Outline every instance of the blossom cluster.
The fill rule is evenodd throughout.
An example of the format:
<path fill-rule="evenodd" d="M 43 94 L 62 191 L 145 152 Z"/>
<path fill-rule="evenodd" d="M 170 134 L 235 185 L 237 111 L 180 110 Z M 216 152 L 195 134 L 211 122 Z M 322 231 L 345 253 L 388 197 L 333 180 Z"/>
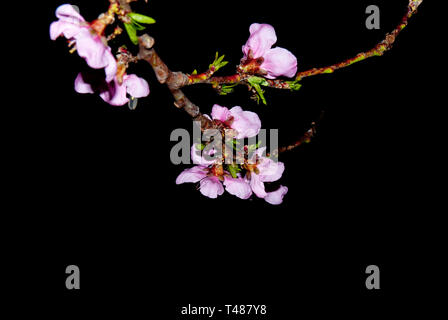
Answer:
<path fill-rule="evenodd" d="M 249 199 L 253 194 L 273 205 L 281 204 L 289 188 L 282 186 L 274 192 L 266 192 L 264 183 L 276 181 L 280 179 L 285 169 L 284 164 L 264 156 L 265 147 L 257 149 L 251 156 L 248 150 L 249 145 L 244 147 L 245 155 L 239 158 L 243 160 L 241 164 L 230 163 L 226 157 L 228 153 L 224 152 L 222 157 L 215 159 L 208 159 L 207 155 L 213 154 L 215 150 L 204 151 L 196 144 L 191 147 L 191 158 L 196 166 L 184 170 L 176 179 L 176 184 L 189 183 L 200 183 L 199 189 L 202 194 L 210 198 L 216 198 L 225 191 L 241 199 Z M 261 122 L 257 114 L 249 111 L 244 111 L 238 105 L 230 109 L 219 105 L 214 105 L 211 114 L 211 119 L 227 130 L 234 130 L 236 139 L 250 138 L 256 136 L 261 128 Z"/>
<path fill-rule="evenodd" d="M 145 79 L 140 78 L 133 74 L 129 75 L 125 74 L 121 80 L 117 75 L 117 62 L 110 48 L 106 43 L 104 35 L 104 27 L 100 29 L 92 27 L 99 22 L 97 21 L 90 23 L 86 21 L 75 9 L 71 4 L 65 4 L 57 8 L 56 13 L 57 20 L 50 25 L 50 39 L 55 40 L 62 35 L 69 40 L 70 45 L 74 46 L 80 57 L 84 58 L 88 66 L 94 69 L 104 69 L 104 75 L 98 76 L 97 73 L 79 73 L 75 81 L 75 90 L 79 93 L 98 93 L 103 100 L 111 105 L 120 106 L 126 104 L 129 100 L 127 95 L 136 98 L 145 97 L 149 95 L 149 86 Z"/>

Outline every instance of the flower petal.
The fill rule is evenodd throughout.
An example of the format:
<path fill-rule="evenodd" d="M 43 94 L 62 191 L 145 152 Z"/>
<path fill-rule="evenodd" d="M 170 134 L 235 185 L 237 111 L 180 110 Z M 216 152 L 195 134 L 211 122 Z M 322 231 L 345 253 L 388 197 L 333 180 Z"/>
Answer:
<path fill-rule="evenodd" d="M 279 76 L 294 77 L 297 72 L 297 59 L 291 52 L 284 48 L 276 47 L 267 51 L 264 56 L 264 61 L 259 68 L 266 70 L 268 73 L 267 78 L 273 79 L 279 77 Z"/>
<path fill-rule="evenodd" d="M 81 28 L 81 30 L 76 36 L 76 44 L 78 53 L 81 57 L 85 59 L 87 63 L 91 68 L 98 69 L 105 68 L 110 63 L 110 59 L 108 47 L 105 46 L 98 35 L 92 33 L 93 31 L 89 28 Z"/>
<path fill-rule="evenodd" d="M 265 157 L 261 157 L 259 161 L 257 168 L 259 171 L 260 180 L 264 182 L 271 182 L 276 181 L 280 179 L 285 169 L 284 163 L 280 162 L 276 162 L 271 159 Z"/>
<path fill-rule="evenodd" d="M 267 202 L 273 205 L 278 205 L 282 203 L 283 202 L 283 198 L 286 194 L 288 192 L 288 188 L 284 186 L 279 186 L 281 187 L 277 190 L 273 192 L 268 193 L 266 197 L 264 198 L 266 202 Z"/>
<path fill-rule="evenodd" d="M 81 30 L 82 28 L 78 25 L 58 20 L 50 24 L 50 36 L 51 40 L 55 40 L 62 34 L 63 34 L 65 38 L 70 39 L 74 38 Z"/>
<path fill-rule="evenodd" d="M 110 82 L 116 77 L 117 71 L 117 62 L 111 51 L 111 47 L 107 47 L 106 50 L 105 54 L 105 58 L 107 62 L 107 66 L 105 67 L 106 81 L 106 82 Z"/>
<path fill-rule="evenodd" d="M 119 85 L 117 80 L 115 78 L 114 81 L 108 84 L 106 89 L 100 93 L 100 96 L 103 100 L 111 105 L 116 106 L 121 106 L 127 103 L 129 100 L 127 96 L 126 86 L 124 84 L 120 85 Z"/>
<path fill-rule="evenodd" d="M 236 130 L 239 134 L 235 138 L 239 139 L 256 136 L 259 132 L 261 128 L 261 122 L 257 114 L 253 112 L 247 111 L 243 111 L 241 107 L 236 106 L 229 110 L 231 115 L 234 119 L 231 125 L 232 128 Z"/>
<path fill-rule="evenodd" d="M 129 75 L 125 75 L 124 78 L 124 83 L 127 87 L 127 91 L 131 96 L 136 98 L 140 98 L 148 96 L 150 91 L 149 88 L 147 81 L 133 74 Z"/>
<path fill-rule="evenodd" d="M 72 5 L 68 4 L 66 4 L 59 6 L 56 10 L 56 17 L 63 21 L 75 24 L 80 24 L 80 23 L 85 21 L 85 20 L 75 9 Z"/>
<path fill-rule="evenodd" d="M 196 166 L 185 170 L 178 176 L 176 180 L 176 184 L 189 183 L 195 183 L 199 181 L 207 176 L 207 168 L 202 166 Z"/>
<path fill-rule="evenodd" d="M 217 177 L 208 177 L 201 180 L 200 185 L 200 191 L 204 196 L 215 199 L 216 198 L 224 193 L 224 188 L 221 183 Z"/>
<path fill-rule="evenodd" d="M 250 180 L 250 184 L 252 191 L 258 196 L 256 197 L 262 198 L 266 197 L 267 194 L 265 190 L 264 184 L 261 180 L 258 174 L 252 173 L 251 176 Z"/>
<path fill-rule="evenodd" d="M 243 47 L 243 52 L 246 59 L 248 56 L 250 50 L 254 58 L 258 58 L 263 56 L 272 46 L 277 40 L 276 34 L 274 29 L 271 25 L 267 24 L 261 24 L 255 23 L 250 26 L 250 36 L 246 43 Z"/>
<path fill-rule="evenodd" d="M 219 105 L 215 104 L 212 109 L 211 115 L 214 120 L 218 120 L 223 121 L 221 122 L 227 121 L 230 116 L 230 113 L 228 108 L 227 107 L 223 107 Z"/>
<path fill-rule="evenodd" d="M 94 93 L 94 89 L 93 91 L 92 85 L 86 82 L 82 73 L 79 73 L 76 78 L 75 81 L 75 91 L 82 94 L 90 93 Z"/>
<path fill-rule="evenodd" d="M 238 178 L 224 177 L 224 184 L 226 191 L 235 196 L 242 199 L 247 199 L 252 195 L 252 191 L 250 186 L 248 182 L 241 178 Z"/>

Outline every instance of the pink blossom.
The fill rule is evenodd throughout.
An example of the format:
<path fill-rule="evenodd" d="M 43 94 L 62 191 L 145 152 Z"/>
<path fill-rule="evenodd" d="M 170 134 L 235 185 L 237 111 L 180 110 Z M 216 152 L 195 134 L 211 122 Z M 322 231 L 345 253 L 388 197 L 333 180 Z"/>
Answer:
<path fill-rule="evenodd" d="M 259 132 L 261 128 L 261 122 L 257 114 L 253 112 L 247 111 L 243 111 L 241 107 L 237 106 L 234 107 L 229 110 L 228 108 L 215 104 L 212 109 L 212 113 L 211 113 L 213 120 L 220 122 L 229 128 L 236 130 L 238 134 L 235 138 L 238 139 L 246 138 L 256 136 Z"/>
<path fill-rule="evenodd" d="M 125 74 L 123 77 L 123 83 L 120 85 L 116 77 L 109 83 L 100 80 L 94 77 L 92 78 L 80 72 L 75 80 L 75 90 L 79 93 L 93 93 L 98 92 L 101 98 L 108 103 L 115 106 L 120 106 L 125 104 L 129 101 L 127 94 L 135 98 L 139 98 L 148 96 L 150 91 L 148 83 L 143 79 L 133 74 L 129 75 Z"/>
<path fill-rule="evenodd" d="M 216 198 L 224 193 L 224 188 L 221 181 L 223 178 L 224 182 L 225 190 L 231 194 L 243 199 L 247 199 L 251 196 L 252 192 L 247 182 L 241 178 L 236 178 L 217 176 L 213 169 L 205 166 L 196 166 L 185 170 L 176 178 L 176 184 L 189 183 L 195 183 L 200 182 L 199 190 L 204 196 L 215 199 Z"/>
<path fill-rule="evenodd" d="M 221 183 L 218 177 L 213 175 L 209 175 L 210 169 L 204 166 L 196 166 L 185 170 L 178 176 L 176 180 L 176 184 L 189 183 L 195 183 L 200 182 L 200 191 L 203 195 L 214 199 L 223 194 L 224 192 L 224 188 Z"/>
<path fill-rule="evenodd" d="M 271 25 L 254 23 L 250 27 L 250 36 L 246 43 L 242 48 L 244 55 L 243 60 L 263 58 L 263 61 L 260 66 L 261 69 L 267 72 L 266 77 L 272 79 L 276 78 L 280 76 L 293 77 L 297 71 L 297 59 L 291 52 L 286 49 L 278 47 L 272 48 L 272 46 L 277 42 L 277 37 L 274 29 Z"/>
<path fill-rule="evenodd" d="M 200 182 L 200 192 L 204 195 L 210 198 L 216 198 L 224 193 L 224 188 L 221 182 L 223 182 L 226 191 L 242 199 L 247 199 L 252 195 L 252 191 L 247 181 L 239 176 L 236 178 L 231 177 L 229 173 L 224 171 L 222 167 L 216 163 L 216 160 L 206 160 L 200 153 L 195 144 L 191 147 L 191 157 L 194 163 L 199 165 L 185 170 L 180 174 L 176 180 L 176 184 L 187 183 L 193 183 Z M 216 151 L 210 150 L 208 154 L 213 155 Z"/>
<path fill-rule="evenodd" d="M 266 148 L 259 148 L 256 153 L 256 159 L 255 164 L 249 164 L 250 172 L 246 177 L 250 185 L 252 190 L 258 197 L 263 199 L 272 204 L 278 204 L 282 203 L 283 196 L 288 192 L 288 188 L 282 186 L 276 191 L 268 193 L 265 190 L 264 182 L 273 182 L 279 180 L 283 173 L 285 168 L 283 162 L 276 162 L 271 159 L 261 156 Z"/>
<path fill-rule="evenodd" d="M 76 49 L 79 55 L 86 60 L 87 64 L 92 68 L 97 69 L 105 69 L 107 82 L 112 81 L 117 71 L 117 66 L 115 58 L 111 52 L 111 48 L 104 44 L 101 35 L 97 34 L 77 11 L 69 4 L 65 4 L 58 7 L 56 11 L 56 15 L 59 20 L 53 22 L 50 26 L 50 39 L 55 40 L 62 35 L 66 38 L 76 43 Z"/>

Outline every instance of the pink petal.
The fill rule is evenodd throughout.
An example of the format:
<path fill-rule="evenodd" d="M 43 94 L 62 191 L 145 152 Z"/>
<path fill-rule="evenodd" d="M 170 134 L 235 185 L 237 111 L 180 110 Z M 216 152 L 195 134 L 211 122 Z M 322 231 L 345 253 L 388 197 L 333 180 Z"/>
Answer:
<path fill-rule="evenodd" d="M 55 41 L 62 33 L 67 39 L 71 39 L 73 38 L 80 32 L 82 28 L 78 25 L 61 21 L 56 21 L 50 24 L 50 38 Z"/>
<path fill-rule="evenodd" d="M 247 199 L 252 195 L 252 191 L 250 185 L 244 179 L 240 178 L 225 177 L 223 185 L 224 184 L 226 191 L 235 196 L 242 199 Z"/>
<path fill-rule="evenodd" d="M 178 176 L 176 180 L 176 184 L 189 183 L 195 183 L 201 180 L 207 176 L 207 171 L 209 170 L 205 167 L 201 166 L 196 166 L 185 170 Z"/>
<path fill-rule="evenodd" d="M 91 68 L 98 69 L 105 68 L 111 62 L 108 49 L 102 42 L 99 36 L 93 33 L 93 31 L 89 28 L 82 28 L 82 30 L 77 34 L 76 39 L 76 43 L 78 54 L 85 59 L 87 63 Z"/>
<path fill-rule="evenodd" d="M 200 185 L 200 191 L 204 196 L 215 199 L 216 198 L 224 193 L 224 188 L 218 178 L 214 177 L 208 177 L 201 180 Z"/>
<path fill-rule="evenodd" d="M 108 89 L 100 93 L 100 96 L 103 100 L 111 105 L 116 106 L 121 106 L 127 103 L 129 100 L 127 96 L 126 86 L 124 84 L 120 85 L 119 85 L 117 80 L 115 78 L 114 81 L 108 84 Z"/>
<path fill-rule="evenodd" d="M 262 198 L 266 197 L 267 194 L 265 190 L 264 183 L 263 183 L 258 175 L 254 173 L 251 174 L 250 184 L 252 191 L 258 196 L 256 197 Z"/>
<path fill-rule="evenodd" d="M 279 186 L 281 187 L 277 190 L 273 192 L 268 193 L 266 197 L 264 198 L 266 202 L 267 202 L 273 205 L 278 205 L 282 203 L 283 202 L 283 198 L 286 194 L 288 192 L 288 188 L 283 186 Z"/>
<path fill-rule="evenodd" d="M 214 120 L 219 120 L 223 122 L 227 120 L 230 116 L 230 112 L 229 112 L 228 108 L 215 104 L 212 109 L 211 115 Z"/>
<path fill-rule="evenodd" d="M 258 58 L 263 56 L 272 46 L 277 40 L 276 34 L 274 29 L 271 25 L 267 24 L 261 24 L 255 23 L 250 26 L 250 36 L 247 42 L 243 47 L 243 52 L 246 58 L 249 53 L 249 49 L 252 53 L 254 58 Z"/>
<path fill-rule="evenodd" d="M 197 149 L 197 145 L 199 144 L 193 144 L 193 145 L 191 148 L 191 157 L 193 164 L 196 164 L 206 166 L 214 164 L 217 161 L 215 160 L 206 160 L 203 155 L 203 151 Z M 214 153 L 213 150 L 209 150 L 211 151 L 209 153 L 211 157 Z"/>
<path fill-rule="evenodd" d="M 115 78 L 117 71 L 117 63 L 115 58 L 111 52 L 111 48 L 109 47 L 106 48 L 105 57 L 107 65 L 105 68 L 106 80 L 106 82 L 110 82 Z"/>
<path fill-rule="evenodd" d="M 75 24 L 79 24 L 85 21 L 85 19 L 76 11 L 72 5 L 68 4 L 66 4 L 59 6 L 56 10 L 56 17 L 58 18 L 62 21 L 71 23 Z"/>
<path fill-rule="evenodd" d="M 231 108 L 229 113 L 233 116 L 234 120 L 230 126 L 238 132 L 237 139 L 241 139 L 243 138 L 256 136 L 259 132 L 261 128 L 261 122 L 257 114 L 253 112 L 248 111 L 244 111 L 238 106 Z"/>
<path fill-rule="evenodd" d="M 94 91 L 90 83 L 85 82 L 84 78 L 82 74 L 83 73 L 79 73 L 76 78 L 75 81 L 75 91 L 82 94 L 90 93 L 94 93 Z"/>
<path fill-rule="evenodd" d="M 264 182 L 271 182 L 276 181 L 280 179 L 285 169 L 284 163 L 280 162 L 276 162 L 268 158 L 264 157 L 262 157 L 257 167 L 259 171 L 260 180 Z"/>
<path fill-rule="evenodd" d="M 135 98 L 140 98 L 148 96 L 150 91 L 148 83 L 143 79 L 133 74 L 129 75 L 125 75 L 124 78 L 124 83 L 127 87 L 127 91 L 130 95 L 131 96 Z"/>
<path fill-rule="evenodd" d="M 264 54 L 264 61 L 259 68 L 266 70 L 268 73 L 267 78 L 273 79 L 279 77 L 279 76 L 294 77 L 297 71 L 297 59 L 291 52 L 284 48 L 277 47 L 269 50 Z"/>

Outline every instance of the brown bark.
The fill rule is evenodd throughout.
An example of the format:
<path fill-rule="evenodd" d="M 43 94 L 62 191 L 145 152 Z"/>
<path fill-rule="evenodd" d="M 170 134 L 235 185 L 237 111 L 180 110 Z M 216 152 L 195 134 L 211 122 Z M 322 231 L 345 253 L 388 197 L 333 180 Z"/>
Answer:
<path fill-rule="evenodd" d="M 147 61 L 152 67 L 159 82 L 167 85 L 173 96 L 175 101 L 174 105 L 178 108 L 183 109 L 192 117 L 194 121 L 199 121 L 201 124 L 201 130 L 204 130 L 213 128 L 217 128 L 216 124 L 211 120 L 200 112 L 199 107 L 190 101 L 180 89 L 183 86 L 188 82 L 188 76 L 180 72 L 174 72 L 170 71 L 167 65 L 160 58 L 153 47 L 155 40 L 146 34 L 139 37 L 139 44 L 140 50 L 138 55 L 138 59 Z"/>

